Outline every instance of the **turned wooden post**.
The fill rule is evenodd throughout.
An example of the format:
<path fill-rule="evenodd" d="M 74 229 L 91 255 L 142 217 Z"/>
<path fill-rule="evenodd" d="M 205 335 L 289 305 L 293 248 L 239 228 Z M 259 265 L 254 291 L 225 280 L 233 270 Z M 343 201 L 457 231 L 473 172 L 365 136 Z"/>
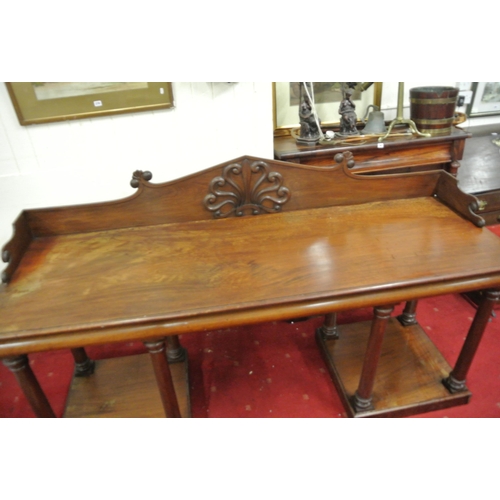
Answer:
<path fill-rule="evenodd" d="M 74 375 L 77 377 L 83 377 L 88 376 L 94 373 L 95 365 L 95 361 L 89 358 L 84 348 L 75 348 L 71 350 L 75 363 L 75 370 Z"/>
<path fill-rule="evenodd" d="M 404 326 L 408 326 L 417 324 L 416 315 L 416 310 L 418 302 L 417 300 L 412 300 L 407 302 L 403 311 L 402 314 L 397 317 L 400 323 Z"/>
<path fill-rule="evenodd" d="M 466 390 L 466 377 L 486 327 L 491 316 L 492 311 L 495 305 L 500 299 L 500 290 L 489 290 L 485 292 L 484 297 L 479 306 L 455 366 L 450 374 L 443 382 L 446 388 L 452 393 L 454 393 Z"/>
<path fill-rule="evenodd" d="M 170 418 L 180 418 L 181 416 L 177 399 L 166 354 L 166 344 L 164 338 L 157 340 L 147 341 L 143 342 L 151 357 L 156 379 L 166 416 Z"/>
<path fill-rule="evenodd" d="M 460 162 L 456 160 L 454 160 L 450 163 L 450 167 L 449 171 L 452 175 L 456 177 L 460 166 Z"/>
<path fill-rule="evenodd" d="M 318 331 L 325 340 L 331 339 L 338 339 L 339 335 L 337 325 L 337 313 L 330 313 L 325 315 L 325 319 L 323 325 L 316 330 Z"/>
<path fill-rule="evenodd" d="M 186 349 L 180 344 L 179 335 L 173 335 L 166 338 L 167 348 L 167 358 L 169 363 L 174 363 L 181 362 L 185 361 L 186 357 Z"/>
<path fill-rule="evenodd" d="M 456 140 L 453 141 L 450 153 L 451 155 L 451 161 L 449 171 L 453 176 L 457 177 L 458 171 L 460 167 L 460 163 L 459 160 L 463 158 L 463 154 L 465 145 L 465 140 Z"/>
<path fill-rule="evenodd" d="M 30 366 L 27 355 L 19 355 L 21 356 L 10 357 L 3 359 L 3 363 L 15 376 L 20 387 L 28 401 L 33 411 L 37 417 L 46 418 L 55 418 L 56 416 L 53 411 Z"/>
<path fill-rule="evenodd" d="M 355 411 L 365 411 L 373 408 L 372 399 L 372 394 L 377 366 L 381 353 L 383 340 L 387 323 L 395 306 L 390 305 L 388 306 L 380 306 L 374 308 L 374 316 L 372 324 L 358 388 L 353 396 L 352 401 Z"/>

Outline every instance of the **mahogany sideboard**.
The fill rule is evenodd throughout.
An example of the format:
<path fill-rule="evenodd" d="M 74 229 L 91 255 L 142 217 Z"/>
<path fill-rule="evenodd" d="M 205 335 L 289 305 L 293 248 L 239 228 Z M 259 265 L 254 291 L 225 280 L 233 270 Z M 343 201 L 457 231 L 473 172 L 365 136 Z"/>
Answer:
<path fill-rule="evenodd" d="M 274 158 L 279 160 L 308 165 L 318 165 L 323 166 L 334 165 L 334 156 L 347 150 L 354 154 L 356 161 L 355 169 L 360 172 L 373 173 L 388 171 L 393 173 L 435 169 L 442 168 L 456 176 L 462 158 L 466 139 L 472 135 L 455 126 L 450 134 L 430 137 L 419 137 L 415 135 L 398 133 L 391 135 L 382 143 L 378 143 L 378 136 L 372 136 L 334 139 L 331 143 L 321 144 L 310 146 L 296 143 L 295 139 L 290 135 L 279 136 L 274 138 Z"/>
<path fill-rule="evenodd" d="M 326 322 L 316 333 L 317 342 L 350 417 L 401 416 L 467 403 L 471 394 L 465 380 L 500 291 L 500 239 L 485 228 L 478 211 L 478 199 L 457 189 L 457 179 L 443 170 L 393 175 L 366 176 L 354 173 L 352 153 L 336 154 L 334 166 L 310 166 L 244 156 L 172 182 L 153 184 L 149 172 L 135 171 L 131 184 L 138 190 L 129 198 L 111 202 L 23 211 L 14 224 L 14 237 L 3 247 L 2 258 L 7 263 L 0 288 L 0 358 L 13 371 L 38 417 L 54 414 L 28 363 L 29 353 L 58 349 L 72 349 L 82 376 L 72 385 L 65 416 L 97 416 L 100 403 L 95 381 L 105 371 L 98 362 L 93 373 L 84 346 L 132 340 L 144 341 L 154 368 L 150 378 L 166 416 L 189 416 L 188 367 L 178 336 L 194 332 L 323 314 Z M 449 365 L 417 323 L 414 305 L 419 298 L 483 289 L 483 299 L 453 368 Z M 336 327 L 335 312 L 367 306 L 375 308 L 372 322 Z M 126 379 L 132 393 L 135 374 L 130 356 L 120 378 L 115 372 L 110 384 L 127 393 Z M 82 393 L 96 407 L 78 406 L 74 391 Z M 401 317 L 392 317 L 393 306 L 404 301 L 407 305 Z M 146 403 L 138 399 L 137 410 Z"/>

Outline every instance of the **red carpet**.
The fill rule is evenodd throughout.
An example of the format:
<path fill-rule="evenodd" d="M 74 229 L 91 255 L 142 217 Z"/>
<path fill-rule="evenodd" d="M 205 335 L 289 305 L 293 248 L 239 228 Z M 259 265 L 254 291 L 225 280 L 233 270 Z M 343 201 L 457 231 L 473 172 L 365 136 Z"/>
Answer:
<path fill-rule="evenodd" d="M 192 417 L 239 417 L 243 418 L 282 417 L 306 417 L 327 418 L 344 416 L 344 410 L 316 345 L 314 336 L 315 328 L 321 324 L 323 318 L 318 317 L 295 323 L 281 322 L 187 335 L 180 339 L 189 352 L 192 411 Z M 492 316 L 469 374 L 467 385 L 473 395 L 470 404 L 419 415 L 416 417 L 500 417 L 500 325 L 498 317 Z M 419 301 L 416 318 L 449 363 L 453 366 L 475 311 L 475 307 L 460 295 L 450 295 Z M 30 355 L 33 372 L 38 378 L 57 416 L 62 416 L 73 370 L 73 360 L 69 351 L 56 351 Z M 11 373 L 1 364 L 0 369 L 0 417 L 34 417 L 31 410 Z M 145 352 L 140 342 L 87 348 L 88 354 L 95 359 Z M 339 315 L 339 323 L 369 319 L 372 315 L 369 308 Z M 500 225 L 488 228 L 500 236 Z M 392 314 L 400 314 L 403 305 L 399 305 Z"/>

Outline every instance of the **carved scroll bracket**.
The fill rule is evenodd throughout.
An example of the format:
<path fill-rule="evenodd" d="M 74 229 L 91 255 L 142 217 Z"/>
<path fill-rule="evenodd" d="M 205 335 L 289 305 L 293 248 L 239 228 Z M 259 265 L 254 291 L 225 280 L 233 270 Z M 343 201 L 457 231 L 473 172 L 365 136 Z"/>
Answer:
<path fill-rule="evenodd" d="M 9 251 L 10 250 L 4 250 L 2 253 L 2 261 L 6 263 L 9 263 L 11 259 L 11 255 Z"/>
<path fill-rule="evenodd" d="M 213 213 L 215 218 L 224 218 L 232 215 L 241 216 L 250 214 L 254 215 L 280 212 L 282 207 L 289 199 L 291 195 L 289 189 L 283 185 L 283 178 L 280 173 L 271 171 L 269 165 L 263 161 L 256 161 L 250 164 L 245 162 L 227 165 L 223 170 L 222 175 L 214 178 L 209 184 L 209 192 L 204 199 L 204 206 Z"/>
<path fill-rule="evenodd" d="M 481 202 L 474 195 L 461 191 L 458 185 L 457 178 L 447 172 L 442 171 L 433 196 L 474 224 L 478 227 L 484 227 L 486 222 L 477 212 L 481 212 Z"/>
<path fill-rule="evenodd" d="M 4 246 L 1 253 L 2 262 L 9 264 L 2 272 L 0 277 L 2 283 L 8 283 L 10 280 L 22 258 L 32 239 L 32 234 L 28 224 L 24 213 L 21 213 L 14 223 L 14 233 L 12 237 Z"/>
<path fill-rule="evenodd" d="M 150 181 L 152 178 L 152 173 L 149 171 L 144 171 L 138 170 L 133 173 L 132 181 L 131 179 L 130 185 L 134 188 L 138 188 L 142 180 L 146 181 Z"/>
<path fill-rule="evenodd" d="M 10 262 L 12 257 L 10 251 L 8 250 L 3 250 L 2 255 L 2 261 L 6 263 Z M 9 276 L 7 272 L 3 271 L 1 274 L 1 282 L 5 283 L 9 281 Z"/>
<path fill-rule="evenodd" d="M 348 168 L 351 169 L 355 166 L 355 163 L 352 152 L 348 151 L 346 151 L 342 153 L 338 153 L 334 156 L 334 160 L 339 164 L 343 162 L 345 160 Z"/>

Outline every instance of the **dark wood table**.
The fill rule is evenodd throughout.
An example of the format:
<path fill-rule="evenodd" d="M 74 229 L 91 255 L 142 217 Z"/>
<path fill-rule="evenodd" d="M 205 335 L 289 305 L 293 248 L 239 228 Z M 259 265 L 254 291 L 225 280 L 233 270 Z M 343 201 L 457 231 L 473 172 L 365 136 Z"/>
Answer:
<path fill-rule="evenodd" d="M 72 349 L 84 376 L 73 384 L 65 416 L 98 416 L 104 406 L 95 378 L 109 372 L 112 380 L 106 385 L 126 395 L 128 379 L 131 392 L 140 395 L 130 363 L 119 372 L 96 366 L 94 375 L 83 350 L 85 346 L 141 339 L 148 349 L 156 391 L 166 416 L 189 416 L 188 364 L 179 341 L 179 334 L 323 314 L 326 322 L 317 332 L 317 342 L 350 416 L 400 416 L 466 403 L 471 395 L 465 380 L 494 304 L 498 301 L 500 282 L 500 239 L 484 228 L 475 197 L 458 190 L 456 178 L 444 171 L 378 176 L 359 175 L 352 172 L 352 154 L 337 155 L 335 166 L 307 166 L 245 156 L 172 182 L 153 184 L 149 173 L 136 172 L 131 183 L 138 191 L 127 199 L 106 203 L 24 211 L 15 223 L 15 234 L 1 254 L 7 263 L 0 292 L 0 356 L 18 379 L 37 416 L 53 416 L 53 412 L 27 361 L 30 353 L 55 349 Z M 484 289 L 484 297 L 453 369 L 417 324 L 414 305 L 419 298 Z M 373 322 L 335 327 L 337 311 L 373 306 Z M 408 302 L 400 319 L 390 316 L 395 303 Z"/>
<path fill-rule="evenodd" d="M 295 139 L 289 135 L 274 138 L 274 159 L 309 165 L 334 165 L 334 158 L 336 154 L 348 151 L 353 152 L 356 162 L 355 169 L 361 172 L 374 173 L 390 172 L 394 173 L 427 170 L 442 168 L 456 176 L 459 169 L 466 141 L 472 135 L 463 130 L 455 127 L 450 134 L 425 138 L 410 134 L 404 134 L 402 130 L 394 129 L 395 133 L 387 138 L 382 144 L 378 143 L 378 137 L 372 136 L 340 139 L 336 139 L 330 144 L 319 144 L 311 146 L 297 144 Z"/>

